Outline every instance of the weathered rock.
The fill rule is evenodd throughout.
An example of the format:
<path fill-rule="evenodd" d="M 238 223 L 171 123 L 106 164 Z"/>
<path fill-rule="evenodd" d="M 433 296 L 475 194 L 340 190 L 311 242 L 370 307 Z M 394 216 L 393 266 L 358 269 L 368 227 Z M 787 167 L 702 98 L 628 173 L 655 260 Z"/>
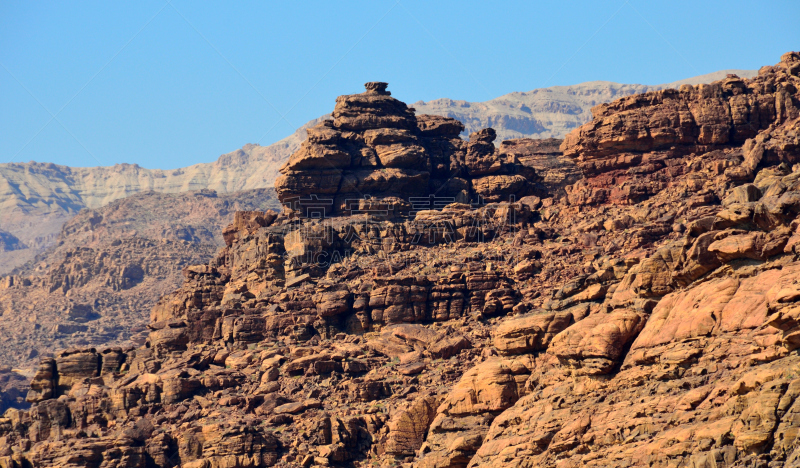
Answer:
<path fill-rule="evenodd" d="M 54 358 L 43 358 L 40 362 L 39 368 L 30 383 L 30 389 L 27 395 L 26 400 L 30 403 L 34 403 L 56 397 L 56 362 Z"/>
<path fill-rule="evenodd" d="M 388 431 L 385 451 L 395 456 L 414 456 L 424 441 L 429 427 L 435 416 L 438 405 L 438 399 L 434 396 L 419 396 L 405 408 L 397 410 L 388 423 Z"/>
<path fill-rule="evenodd" d="M 277 407 L 273 410 L 276 414 L 298 414 L 303 412 L 311 408 L 317 408 L 321 406 L 321 401 L 314 399 L 309 399 L 304 401 L 288 403 L 281 405 Z"/>
<path fill-rule="evenodd" d="M 757 79 L 745 81 L 732 76 L 714 85 L 618 102 L 598 115 L 595 134 L 572 139 L 586 143 L 576 161 L 590 176 L 563 187 L 568 199 L 526 172 L 513 154 L 494 151 L 491 131 L 477 132 L 469 143 L 454 141 L 460 126 L 441 118 L 418 118 L 389 98 L 383 83 L 370 83 L 366 94 L 343 98 L 334 122 L 310 131 L 306 149 L 292 161 L 294 174 L 312 174 L 319 162 L 342 164 L 340 149 L 351 157 L 345 172 L 354 187 L 426 172 L 428 182 L 458 175 L 454 188 L 469 194 L 481 178 L 523 176 L 540 192 L 513 203 L 431 205 L 419 210 L 401 199 L 359 200 L 358 208 L 396 210 L 393 215 L 315 217 L 313 213 L 289 210 L 273 217 L 251 212 L 236 217 L 225 246 L 208 264 L 184 267 L 186 283 L 154 308 L 148 339 L 137 348 L 75 349 L 44 360 L 30 390 L 31 409 L 8 409 L 0 420 L 0 464 L 12 466 L 146 466 L 173 467 L 412 465 L 421 467 L 514 466 L 695 466 L 792 466 L 798 462 L 800 310 L 798 247 L 800 243 L 800 172 L 788 165 L 796 156 L 795 80 L 800 58 L 789 53 L 777 67 L 765 67 Z M 420 147 L 426 151 L 426 168 L 384 167 L 391 155 L 401 167 Z M 743 141 L 741 122 L 756 123 L 754 112 L 771 122 Z M 721 108 L 731 121 L 716 117 Z"/>
<path fill-rule="evenodd" d="M 626 348 L 637 336 L 645 324 L 645 319 L 639 312 L 623 309 L 619 309 L 607 314 L 594 314 L 572 325 L 554 337 L 549 348 L 549 352 L 571 367 L 579 374 L 604 374 L 612 371 L 619 362 Z"/>
<path fill-rule="evenodd" d="M 365 200 L 404 200 L 415 206 L 424 203 L 424 208 L 435 208 L 427 198 L 431 195 L 465 203 L 477 195 L 490 202 L 506 200 L 512 195 L 519 197 L 529 194 L 533 187 L 523 173 L 533 175 L 533 169 L 525 170 L 518 162 L 507 161 L 493 148 L 494 131 L 490 129 L 475 133 L 471 142 L 466 145 L 458 136 L 464 127 L 457 120 L 434 116 L 417 116 L 403 103 L 391 97 L 384 84 L 367 83 L 365 93 L 338 97 L 332 119 L 309 129 L 309 137 L 281 169 L 282 176 L 275 182 L 278 196 L 286 206 L 299 210 L 306 216 L 326 216 L 336 213 L 362 213 L 379 214 L 386 209 L 363 206 Z M 390 203 L 393 217 L 400 214 L 397 203 Z"/>
<path fill-rule="evenodd" d="M 522 389 L 529 372 L 528 367 L 515 362 L 494 358 L 478 365 L 466 372 L 437 410 L 437 414 L 431 425 L 422 453 L 419 464 L 426 467 L 466 466 L 474 454 L 480 447 L 492 421 L 496 415 L 513 405 L 523 393 Z"/>
<path fill-rule="evenodd" d="M 542 186 L 537 191 L 560 198 L 566 196 L 565 188 L 582 179 L 583 175 L 572 158 L 565 156 L 559 148 L 563 140 L 553 138 L 541 140 L 523 138 L 519 139 L 503 141 L 499 148 L 500 154 L 509 155 L 517 159 L 524 166 L 532 168 L 535 172 L 533 176 L 529 177 L 530 181 Z"/>
<path fill-rule="evenodd" d="M 502 354 L 519 354 L 545 350 L 556 335 L 568 327 L 574 320 L 572 314 L 567 312 L 544 313 L 533 314 L 505 321 L 495 329 L 493 344 Z"/>
<path fill-rule="evenodd" d="M 100 357 L 94 349 L 84 350 L 80 349 L 59 352 L 55 359 L 55 363 L 57 371 L 57 390 L 60 395 L 68 392 L 73 384 L 77 383 L 84 379 L 96 377 L 100 376 L 101 366 Z"/>
<path fill-rule="evenodd" d="M 799 79 L 792 74 L 793 68 L 781 62 L 777 67 L 762 68 L 759 75 L 749 80 L 743 80 L 734 75 L 709 85 L 683 86 L 679 89 L 667 89 L 624 98 L 609 104 L 603 104 L 593 109 L 594 120 L 568 135 L 561 147 L 565 155 L 573 157 L 588 179 L 572 188 L 569 196 L 571 203 L 583 205 L 610 201 L 627 203 L 640 201 L 666 188 L 671 180 L 685 170 L 674 163 L 675 159 L 691 153 L 701 154 L 716 149 L 743 147 L 743 154 L 730 154 L 718 169 L 735 181 L 754 173 L 759 164 L 798 161 L 796 146 L 797 136 L 791 129 L 800 114 L 800 107 L 796 106 Z M 756 196 L 754 192 L 744 197 L 748 199 Z"/>

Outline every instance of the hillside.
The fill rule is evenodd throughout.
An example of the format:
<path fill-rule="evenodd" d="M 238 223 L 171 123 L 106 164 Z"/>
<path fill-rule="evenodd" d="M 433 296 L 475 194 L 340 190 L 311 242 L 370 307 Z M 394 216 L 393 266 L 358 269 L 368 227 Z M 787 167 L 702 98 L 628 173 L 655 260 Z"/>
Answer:
<path fill-rule="evenodd" d="M 185 266 L 206 261 L 224 244 L 221 230 L 233 220 L 235 211 L 278 208 L 273 189 L 261 189 L 222 194 L 205 189 L 177 194 L 146 192 L 133 195 L 96 209 L 84 210 L 64 224 L 54 246 L 40 254 L 36 261 L 25 264 L 14 275 L 0 278 L 0 334 L 15 338 L 0 342 L 0 360 L 6 365 L 30 369 L 42 354 L 78 345 L 100 345 L 129 343 L 132 336 L 143 331 L 150 310 L 160 297 L 179 286 L 183 278 L 181 271 Z"/>
<path fill-rule="evenodd" d="M 278 169 L 305 137 L 304 126 L 292 135 L 270 146 L 246 145 L 240 149 L 221 156 L 217 161 L 174 170 L 145 169 L 136 165 L 122 164 L 109 167 L 75 168 L 47 163 L 10 163 L 0 165 L 0 242 L 4 239 L 2 231 L 16 238 L 16 249 L 3 248 L 0 243 L 0 274 L 8 273 L 14 268 L 30 260 L 55 242 L 63 224 L 84 208 L 94 209 L 134 194 L 149 191 L 176 193 L 205 189 L 223 193 L 271 187 L 277 174 Z"/>
<path fill-rule="evenodd" d="M 556 153 L 554 140 L 528 139 L 494 146 L 496 132 L 484 128 L 461 140 L 462 122 L 442 116 L 419 116 L 386 92 L 387 83 L 367 82 L 366 92 L 339 97 L 331 119 L 309 128 L 308 137 L 281 170 L 275 191 L 288 210 L 239 212 L 224 231 L 225 244 L 210 261 L 185 268 L 185 282 L 153 307 L 143 344 L 114 348 L 83 346 L 42 357 L 26 398 L 31 408 L 7 410 L 0 419 L 0 467 L 174 468 L 337 467 L 476 468 L 791 467 L 800 465 L 800 55 L 791 51 L 749 80 L 730 76 L 713 83 L 630 95 L 595 108 L 592 120 L 567 134 Z M 17 388 L 5 371 L 5 386 Z"/>

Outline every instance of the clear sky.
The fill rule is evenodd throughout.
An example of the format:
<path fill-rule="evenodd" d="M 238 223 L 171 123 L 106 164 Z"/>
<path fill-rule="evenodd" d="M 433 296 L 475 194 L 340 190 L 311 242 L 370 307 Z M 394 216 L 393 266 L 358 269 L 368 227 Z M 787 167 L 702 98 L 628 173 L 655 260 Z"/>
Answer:
<path fill-rule="evenodd" d="M 111 165 L 124 162 L 165 169 L 210 161 L 247 143 L 269 144 L 285 137 L 307 121 L 332 110 L 337 95 L 361 92 L 365 81 L 388 81 L 393 95 L 407 102 L 445 97 L 483 102 L 509 92 L 598 80 L 657 85 L 722 69 L 754 69 L 777 62 L 783 52 L 800 49 L 800 1 L 734 1 L 658 0 L 481 2 L 416 0 L 229 2 L 191 2 L 187 0 L 138 0 L 134 2 L 2 1 L 0 7 L 0 163 L 31 160 L 77 166 Z"/>

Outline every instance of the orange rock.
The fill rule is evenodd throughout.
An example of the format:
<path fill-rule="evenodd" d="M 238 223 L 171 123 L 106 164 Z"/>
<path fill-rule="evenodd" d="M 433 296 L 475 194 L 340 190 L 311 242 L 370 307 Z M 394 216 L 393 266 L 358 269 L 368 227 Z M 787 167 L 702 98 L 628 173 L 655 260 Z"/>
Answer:
<path fill-rule="evenodd" d="M 628 344 L 632 342 L 645 324 L 645 319 L 641 313 L 627 309 L 619 309 L 607 314 L 593 314 L 569 327 L 554 337 L 548 351 L 580 374 L 602 374 L 611 371 L 617 364 Z"/>
<path fill-rule="evenodd" d="M 388 423 L 388 433 L 386 437 L 385 449 L 387 453 L 397 456 L 413 456 L 423 443 L 429 427 L 435 416 L 439 401 L 436 396 L 419 396 L 407 406 L 396 411 Z"/>
<path fill-rule="evenodd" d="M 574 319 L 570 312 L 551 312 L 532 314 L 507 320 L 501 323 L 494 332 L 493 344 L 501 353 L 510 354 L 528 353 L 547 349 L 554 336 L 562 331 L 572 323 Z"/>

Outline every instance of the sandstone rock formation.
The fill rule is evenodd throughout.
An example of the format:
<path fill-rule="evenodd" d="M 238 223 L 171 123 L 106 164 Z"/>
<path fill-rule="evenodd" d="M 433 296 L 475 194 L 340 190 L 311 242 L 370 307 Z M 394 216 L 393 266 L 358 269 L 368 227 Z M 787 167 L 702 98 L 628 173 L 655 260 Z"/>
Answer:
<path fill-rule="evenodd" d="M 544 192 L 558 198 L 566 196 L 565 189 L 583 178 L 583 174 L 577 166 L 572 158 L 565 156 L 559 148 L 563 140 L 553 138 L 545 139 L 537 139 L 523 138 L 503 141 L 499 148 L 500 152 L 518 160 L 523 165 L 534 169 L 533 181 L 542 187 Z"/>
<path fill-rule="evenodd" d="M 465 129 L 462 137 L 486 127 L 493 127 L 497 132 L 499 141 L 528 138 L 537 139 L 562 138 L 571 131 L 592 119 L 591 108 L 600 104 L 613 101 L 622 97 L 665 89 L 678 88 L 684 84 L 705 84 L 725 78 L 727 74 L 736 74 L 743 78 L 751 78 L 758 73 L 754 70 L 722 70 L 717 72 L 659 85 L 622 84 L 605 81 L 595 81 L 566 86 L 555 86 L 523 92 L 514 92 L 483 102 L 472 102 L 444 98 L 425 102 L 419 101 L 412 104 L 418 114 L 431 114 L 454 118 L 464 123 Z"/>
<path fill-rule="evenodd" d="M 750 180 L 761 163 L 796 163 L 797 137 L 793 130 L 800 111 L 791 97 L 797 92 L 792 73 L 794 56 L 789 52 L 776 67 L 763 67 L 758 76 L 748 81 L 733 75 L 713 84 L 696 86 L 684 85 L 678 90 L 671 89 L 629 97 L 593 108 L 594 120 L 567 136 L 562 146 L 565 155 L 574 157 L 587 179 L 573 188 L 569 195 L 573 204 L 589 204 L 609 201 L 619 203 L 639 202 L 667 187 L 671 178 L 686 170 L 681 158 L 686 155 L 720 151 L 726 160 L 717 167 L 736 181 Z M 697 192 L 698 197 L 707 195 Z"/>
<path fill-rule="evenodd" d="M 276 190 L 283 205 L 299 210 L 308 216 L 383 211 L 390 217 L 406 214 L 410 211 L 431 208 L 431 197 L 446 201 L 440 207 L 453 202 L 466 203 L 479 199 L 495 202 L 533 194 L 534 186 L 526 177 L 525 167 L 497 152 L 493 144 L 496 134 L 492 128 L 471 134 L 469 143 L 458 138 L 464 126 L 454 119 L 426 115 L 416 116 L 405 104 L 391 96 L 386 83 L 370 82 L 364 93 L 339 97 L 332 118 L 308 129 L 308 138 L 281 169 L 282 176 L 276 180 Z"/>
<path fill-rule="evenodd" d="M 237 150 L 220 156 L 217 161 L 171 170 L 146 169 L 133 164 L 120 164 L 110 167 L 80 168 L 33 162 L 0 164 L 0 230 L 18 238 L 13 249 L 4 248 L 3 232 L 0 232 L 0 274 L 6 274 L 51 247 L 56 241 L 62 225 L 83 208 L 96 209 L 115 200 L 151 190 L 166 193 L 172 193 L 208 189 L 223 193 L 272 187 L 279 169 L 298 148 L 306 136 L 306 129 L 330 117 L 325 115 L 306 123 L 291 135 L 269 146 L 248 144 Z M 628 85 L 606 82 L 593 82 L 570 86 L 546 88 L 525 93 L 512 93 L 484 103 L 473 103 L 443 99 L 415 104 L 418 113 L 454 117 L 465 124 L 464 139 L 471 133 L 492 126 L 498 133 L 498 142 L 512 138 L 530 137 L 541 138 L 550 136 L 560 138 L 573 129 L 591 119 L 590 107 L 627 95 L 665 88 L 676 88 L 683 84 L 709 83 L 722 77 L 728 72 L 750 78 L 756 71 L 731 69 L 659 86 Z"/>
<path fill-rule="evenodd" d="M 379 213 L 343 213 L 323 220 L 292 209 L 277 213 L 247 210 L 224 229 L 226 244 L 211 262 L 185 267 L 185 284 L 153 307 L 145 345 L 126 349 L 81 347 L 43 358 L 26 398 L 33 403 L 29 410 L 9 409 L 0 420 L 0 464 L 7 466 L 137 466 L 242 467 L 273 466 L 560 467 L 564 466 L 631 467 L 780 467 L 800 464 L 800 357 L 800 182 L 799 149 L 793 142 L 800 129 L 800 55 L 790 52 L 750 81 L 734 78 L 670 93 L 659 91 L 597 109 L 597 118 L 565 139 L 564 153 L 575 159 L 585 178 L 565 186 L 543 184 L 565 173 L 566 163 L 544 164 L 529 175 L 549 192 L 476 207 L 458 203 L 390 218 Z M 318 132 L 367 125 L 414 131 L 402 106 L 377 93 L 392 113 L 341 111 L 341 127 L 321 126 Z M 710 115 L 740 102 L 758 103 L 758 131 L 746 138 L 736 136 L 738 121 Z M 473 136 L 463 164 L 479 178 L 492 170 L 487 131 Z M 341 158 L 341 147 L 311 137 L 299 159 Z M 289 173 L 298 180 L 320 172 L 315 163 Z M 375 94 L 345 97 L 341 102 L 369 102 Z M 678 115 L 682 126 L 669 119 L 642 120 L 644 116 Z M 358 149 L 371 148 L 362 131 L 355 138 Z M 625 180 L 645 188 L 625 191 Z"/>

